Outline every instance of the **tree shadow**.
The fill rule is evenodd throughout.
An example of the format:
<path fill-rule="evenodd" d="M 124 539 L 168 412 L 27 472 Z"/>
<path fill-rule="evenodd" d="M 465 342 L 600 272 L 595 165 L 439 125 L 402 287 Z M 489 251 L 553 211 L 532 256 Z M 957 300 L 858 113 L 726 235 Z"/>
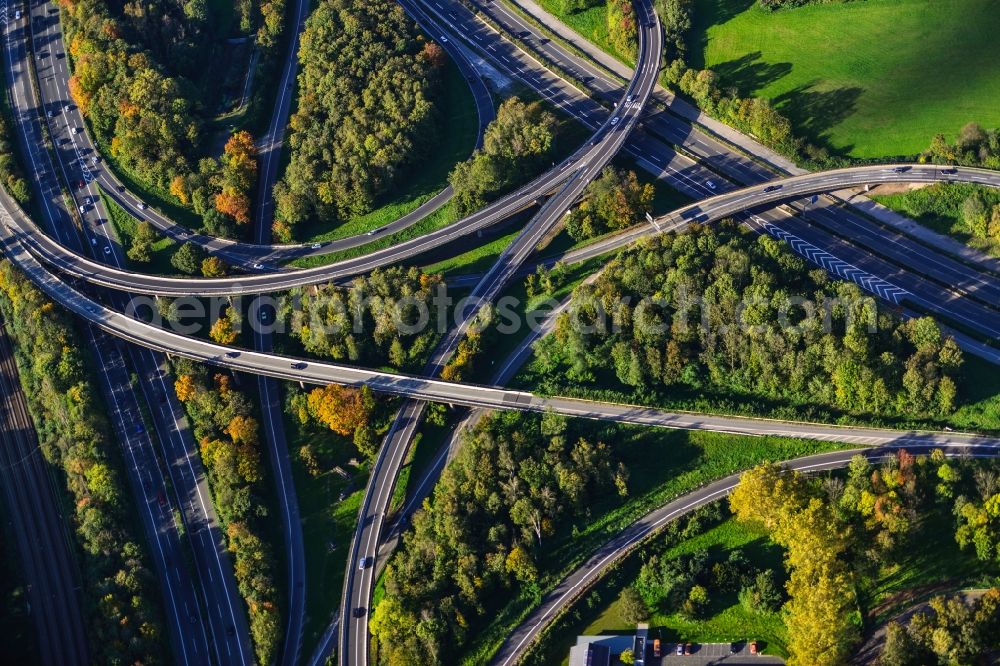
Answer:
<path fill-rule="evenodd" d="M 792 64 L 787 62 L 775 63 L 763 62 L 761 51 L 745 54 L 739 58 L 714 65 L 711 69 L 719 75 L 724 87 L 735 87 L 740 95 L 746 97 L 787 75 L 792 69 Z"/>
<path fill-rule="evenodd" d="M 856 86 L 824 90 L 815 89 L 817 82 L 813 81 L 797 87 L 773 99 L 775 107 L 792 122 L 797 134 L 815 146 L 826 148 L 831 154 L 846 155 L 852 152 L 854 145 L 849 145 L 834 147 L 829 144 L 829 130 L 855 112 L 857 103 L 864 89 Z"/>
<path fill-rule="evenodd" d="M 686 36 L 689 66 L 698 69 L 705 68 L 704 55 L 708 42 L 708 29 L 712 26 L 725 23 L 750 8 L 757 0 L 717 0 L 713 2 L 698 3 L 697 10 L 693 14 L 693 26 Z"/>

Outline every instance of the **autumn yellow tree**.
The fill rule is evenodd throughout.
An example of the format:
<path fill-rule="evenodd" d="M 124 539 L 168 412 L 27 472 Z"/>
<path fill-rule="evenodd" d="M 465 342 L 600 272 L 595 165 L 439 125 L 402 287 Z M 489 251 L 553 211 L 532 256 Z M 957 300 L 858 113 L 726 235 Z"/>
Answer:
<path fill-rule="evenodd" d="M 791 576 L 786 587 L 790 597 L 785 607 L 788 632 L 789 665 L 794 666 L 833 666 L 846 662 L 859 635 L 859 628 L 852 620 L 858 608 L 852 576 L 842 557 L 847 547 L 849 531 L 826 501 L 813 494 L 805 477 L 774 464 L 764 464 L 745 472 L 740 483 L 730 496 L 730 507 L 738 520 L 762 523 L 771 533 L 773 540 L 787 549 L 786 560 Z"/>
<path fill-rule="evenodd" d="M 195 396 L 198 391 L 198 387 L 193 376 L 189 375 L 180 375 L 175 382 L 175 390 L 177 397 L 180 401 L 185 402 Z"/>
<path fill-rule="evenodd" d="M 226 275 L 227 269 L 225 262 L 217 256 L 211 256 L 206 258 L 202 261 L 201 268 L 202 272 L 205 277 L 218 277 Z"/>
<path fill-rule="evenodd" d="M 238 415 L 232 419 L 227 427 L 226 432 L 235 443 L 240 444 L 256 444 L 258 440 L 258 423 L 253 417 Z"/>
<path fill-rule="evenodd" d="M 358 427 L 367 423 L 374 407 L 374 398 L 369 388 L 365 386 L 360 389 L 333 384 L 325 387 L 317 388 L 310 392 L 307 399 L 309 414 L 338 434 L 345 436 L 352 435 Z"/>
<path fill-rule="evenodd" d="M 228 345 L 234 343 L 237 339 L 238 335 L 229 317 L 224 316 L 217 319 L 210 329 L 209 334 L 212 340 L 219 344 Z"/>

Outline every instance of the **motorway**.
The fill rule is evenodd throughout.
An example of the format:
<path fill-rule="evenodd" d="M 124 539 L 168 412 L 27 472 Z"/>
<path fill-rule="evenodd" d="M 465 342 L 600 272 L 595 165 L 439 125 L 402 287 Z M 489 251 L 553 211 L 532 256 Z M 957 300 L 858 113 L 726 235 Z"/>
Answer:
<path fill-rule="evenodd" d="M 484 304 L 492 302 L 515 275 L 540 242 L 563 217 L 589 184 L 620 150 L 638 121 L 657 79 L 662 52 L 662 35 L 658 19 L 650 4 L 637 2 L 635 6 L 638 29 L 638 64 L 631 81 L 622 93 L 611 115 L 565 169 L 569 175 L 564 185 L 546 201 L 471 291 L 468 307 L 457 313 L 457 324 L 443 336 L 424 369 L 425 376 L 437 376 L 455 352 Z M 426 402 L 410 400 L 397 413 L 373 466 L 347 563 L 340 618 L 339 662 L 344 665 L 363 666 L 368 663 L 369 638 L 367 613 L 376 581 L 376 566 L 365 566 L 370 560 L 375 561 L 384 523 L 401 465 L 425 410 Z"/>
<path fill-rule="evenodd" d="M 497 666 L 511 666 L 519 661 L 553 621 L 596 582 L 609 568 L 628 554 L 638 545 L 669 523 L 686 515 L 705 505 L 726 497 L 739 484 L 740 472 L 711 483 L 671 501 L 642 517 L 598 549 L 577 569 L 558 583 L 551 591 L 545 594 L 540 605 L 511 633 L 500 647 L 491 663 Z M 853 456 L 861 454 L 873 461 L 883 460 L 904 448 L 911 453 L 928 453 L 936 448 L 942 448 L 949 457 L 972 457 L 995 458 L 1000 453 L 995 445 L 979 446 L 942 446 L 930 444 L 892 444 L 876 448 L 856 449 L 811 455 L 783 462 L 783 466 L 806 474 L 847 467 Z"/>
<path fill-rule="evenodd" d="M 48 264 L 70 275 L 101 286 L 137 293 L 167 296 L 195 295 L 216 296 L 268 293 L 357 275 L 413 257 L 501 220 L 525 206 L 525 202 L 513 201 L 502 211 L 491 216 L 469 216 L 477 218 L 471 230 L 460 222 L 409 241 L 359 257 L 319 267 L 264 274 L 211 278 L 187 278 L 149 275 L 116 268 L 90 259 L 41 232 L 27 214 L 9 200 L 0 210 L 4 224 L 32 251 Z M 747 210 L 766 209 L 790 200 L 845 188 L 888 183 L 964 182 L 1000 188 L 1000 172 L 972 167 L 954 167 L 954 173 L 943 173 L 944 167 L 931 165 L 889 164 L 838 169 L 775 180 L 766 185 L 755 185 L 718 194 L 685 206 L 655 220 L 655 225 L 639 227 L 608 242 L 607 249 L 616 249 L 647 235 L 657 233 L 657 227 L 678 218 L 693 222 L 706 223 L 737 215 Z M 967 285 L 970 292 L 983 289 L 975 285 Z M 576 155 L 568 161 L 584 158 Z M 589 144 L 582 151 L 588 155 Z"/>
<path fill-rule="evenodd" d="M 125 345 L 90 329 L 85 332 L 97 357 L 106 402 L 112 406 L 112 421 L 119 440 L 126 449 L 126 465 L 139 506 L 146 505 L 144 520 L 163 587 L 175 657 L 185 663 L 215 662 L 244 664 L 252 659 L 245 619 L 232 575 L 232 569 L 209 498 L 207 482 L 181 407 L 166 379 L 165 358 L 145 348 Z M 11 97 L 26 155 L 30 161 L 43 211 L 50 226 L 68 246 L 84 247 L 121 267 L 121 249 L 97 202 L 77 218 L 62 196 L 59 177 L 72 184 L 79 176 L 81 149 L 68 123 L 61 122 L 59 113 L 48 119 L 47 128 L 53 142 L 56 161 L 46 147 L 40 122 L 42 106 L 31 83 L 31 60 L 27 56 L 29 45 L 40 55 L 52 47 L 49 31 L 59 18 L 48 4 L 35 1 L 21 21 L 14 22 L 6 34 L 12 85 Z M 65 78 L 54 74 L 66 61 L 57 57 L 39 66 L 39 87 L 65 86 Z M 136 388 L 146 397 L 154 431 L 146 430 Z M 183 519 L 189 551 L 184 547 L 174 517 Z M 167 467 L 164 476 L 153 444 L 159 444 Z M 81 194 L 97 200 L 97 191 L 89 181 Z M 132 386 L 128 357 L 139 381 L 138 387 Z M 116 295 L 111 300 L 121 308 L 125 295 Z M 188 562 L 193 562 L 196 576 L 189 576 Z M 88 244 L 80 243 L 79 233 L 92 241 Z M 188 629 L 193 622 L 199 624 L 196 631 Z"/>
<path fill-rule="evenodd" d="M 542 236 L 545 229 L 576 199 L 588 180 L 583 174 L 590 167 L 590 175 L 596 175 L 600 165 L 621 146 L 639 114 L 635 113 L 617 127 L 605 131 L 605 137 L 594 146 L 588 146 L 534 183 L 503 199 L 492 207 L 435 233 L 362 258 L 318 268 L 218 280 L 181 280 L 140 275 L 112 268 L 91 260 L 39 232 L 23 213 L 5 206 L 8 215 L 4 220 L 19 240 L 52 265 L 68 273 L 95 283 L 142 293 L 181 295 L 195 293 L 221 294 L 238 293 L 253 294 L 284 289 L 364 272 L 376 266 L 395 263 L 498 221 L 513 212 L 535 203 L 540 192 L 557 191 L 502 260 L 476 289 L 481 303 L 488 301 L 501 289 L 535 245 L 531 240 Z M 961 170 L 955 174 L 943 174 L 940 167 L 901 166 L 906 171 L 897 173 L 893 168 L 879 167 L 806 175 L 781 181 L 775 190 L 768 192 L 760 184 L 741 190 L 729 191 L 682 209 L 651 226 L 606 242 L 606 248 L 612 249 L 679 220 L 705 222 L 734 215 L 748 208 L 763 208 L 778 202 L 797 199 L 809 194 L 838 190 L 850 185 L 884 182 L 928 182 L 945 179 L 979 182 L 995 186 L 1000 175 L 995 172 L 971 173 L 976 170 Z M 956 268 L 931 254 L 921 264 L 921 269 L 930 273 L 937 286 L 898 286 L 883 279 L 882 292 L 873 279 L 867 279 L 873 290 L 890 299 L 907 300 L 923 308 L 945 313 L 989 337 L 997 338 L 1000 330 L 992 313 L 977 306 L 974 301 L 996 304 L 996 287 L 980 275 L 964 274 L 960 280 L 953 280 Z M 299 379 L 317 369 L 323 377 L 353 377 L 352 382 L 362 381 L 394 387 L 378 389 L 423 397 L 437 391 L 458 395 L 460 389 L 435 385 L 420 386 L 420 378 L 409 378 L 383 373 L 359 379 L 351 373 L 358 370 L 324 364 L 309 364 L 308 372 L 289 373 L 289 359 L 268 355 L 241 354 L 238 360 L 225 356 L 229 351 L 214 349 L 212 358 L 202 358 L 227 367 L 241 366 L 268 375 Z M 819 235 L 807 225 L 787 227 L 794 223 L 782 218 L 780 227 L 763 215 L 749 218 L 751 225 L 780 237 L 785 234 L 797 250 L 836 273 L 841 270 L 873 277 L 883 275 L 904 277 L 896 268 L 855 248 L 855 254 L 849 256 L 847 266 L 829 264 L 816 252 L 829 243 L 829 236 Z M 171 346 L 178 340 L 147 329 L 136 335 L 134 326 L 140 323 L 126 318 L 121 321 L 96 304 L 90 305 L 71 297 L 74 303 L 105 328 L 134 341 L 164 350 L 179 351 Z M 597 418 L 617 418 L 622 420 L 648 418 L 662 426 L 667 420 L 675 427 L 693 427 L 677 415 L 644 415 L 634 408 L 626 407 L 622 413 L 612 414 L 607 405 L 594 412 L 591 406 L 565 404 L 554 408 L 577 412 Z M 469 405 L 492 405 L 494 400 L 511 400 L 504 407 L 536 409 L 535 398 L 506 392 L 503 397 L 492 394 L 486 399 L 478 387 L 466 387 L 465 397 L 444 400 Z M 106 169 L 90 170 L 81 161 L 88 153 L 86 133 L 71 135 L 67 134 L 59 139 L 69 138 L 73 154 L 86 182 L 88 174 L 99 179 L 112 177 Z M 435 356 L 434 365 L 438 369 L 454 349 L 464 330 L 464 326 L 452 331 Z M 58 87 L 60 76 L 40 78 L 43 89 L 57 98 L 68 99 Z M 885 236 L 855 228 L 840 229 L 872 243 Z M 903 240 L 895 239 L 888 245 L 899 250 L 894 260 L 913 256 Z M 40 24 L 56 34 L 40 33 L 47 41 L 41 48 L 60 38 L 57 27 L 44 20 Z M 702 176 L 686 178 L 687 191 L 705 189 Z M 394 428 L 393 433 L 406 435 L 409 424 L 418 421 L 403 415 L 403 428 Z M 104 226 L 103 235 L 90 236 L 99 242 L 104 238 L 111 248 L 115 242 Z M 118 184 L 100 182 L 113 195 L 132 196 L 118 191 Z M 71 115 L 76 109 L 65 110 L 67 125 L 61 126 L 65 132 L 77 120 Z M 27 266 L 31 263 L 19 252 L 16 243 L 9 250 Z M 180 350 L 183 355 L 208 354 L 208 350 L 199 347 L 196 352 Z M 373 474 L 386 479 L 391 486 L 396 474 Z M 826 213 L 817 207 L 808 214 L 823 218 Z M 35 264 L 32 275 L 48 273 Z M 850 251 L 850 245 L 841 243 L 837 252 Z M 123 201 L 135 212 L 138 202 Z M 287 90 L 290 78 L 282 77 L 283 90 Z M 471 321 L 474 309 L 466 313 L 465 322 Z M 272 134 L 266 145 L 273 148 L 275 141 Z M 464 35 L 461 26 L 450 26 Z M 325 378 L 320 384 L 338 380 Z M 251 361 L 260 365 L 242 366 Z M 841 222 L 837 217 L 830 228 Z M 640 66 L 639 76 L 647 71 Z M 348 575 L 356 571 L 351 565 Z M 278 102 L 285 98 L 283 91 Z M 829 215 L 840 215 L 836 210 Z M 717 423 L 711 427 L 724 427 Z"/>
<path fill-rule="evenodd" d="M 63 516 L 61 498 L 66 492 L 58 492 L 47 462 L 43 459 L 33 422 L 27 408 L 6 326 L 0 323 L 0 463 L 0 483 L 26 583 L 29 611 L 36 629 L 39 659 L 47 666 L 82 666 L 90 662 L 79 591 L 81 587 L 80 573 L 68 532 L 72 520 Z"/>

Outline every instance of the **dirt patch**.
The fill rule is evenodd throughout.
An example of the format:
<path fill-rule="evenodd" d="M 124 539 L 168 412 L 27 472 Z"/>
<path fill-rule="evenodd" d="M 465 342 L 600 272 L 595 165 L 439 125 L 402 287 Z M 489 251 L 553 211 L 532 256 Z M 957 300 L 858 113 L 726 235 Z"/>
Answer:
<path fill-rule="evenodd" d="M 901 194 L 920 189 L 932 185 L 932 183 L 887 183 L 871 187 L 866 194 L 877 195 L 888 195 Z M 863 193 L 863 188 L 857 188 L 856 192 Z"/>

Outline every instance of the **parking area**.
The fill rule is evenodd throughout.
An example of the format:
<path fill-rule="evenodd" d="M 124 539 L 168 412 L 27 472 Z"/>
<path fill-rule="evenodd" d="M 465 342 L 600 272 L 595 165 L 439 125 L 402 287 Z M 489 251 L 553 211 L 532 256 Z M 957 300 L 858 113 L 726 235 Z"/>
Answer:
<path fill-rule="evenodd" d="M 668 642 L 663 644 L 661 649 L 662 655 L 659 659 L 649 656 L 645 661 L 645 666 L 651 666 L 661 664 L 665 666 L 669 665 L 706 666 L 714 664 L 723 664 L 727 666 L 748 665 L 780 665 L 785 663 L 781 658 L 767 655 L 751 654 L 750 645 L 744 642 L 736 643 L 712 643 L 702 644 L 692 643 L 689 655 L 676 655 L 677 644 Z"/>

